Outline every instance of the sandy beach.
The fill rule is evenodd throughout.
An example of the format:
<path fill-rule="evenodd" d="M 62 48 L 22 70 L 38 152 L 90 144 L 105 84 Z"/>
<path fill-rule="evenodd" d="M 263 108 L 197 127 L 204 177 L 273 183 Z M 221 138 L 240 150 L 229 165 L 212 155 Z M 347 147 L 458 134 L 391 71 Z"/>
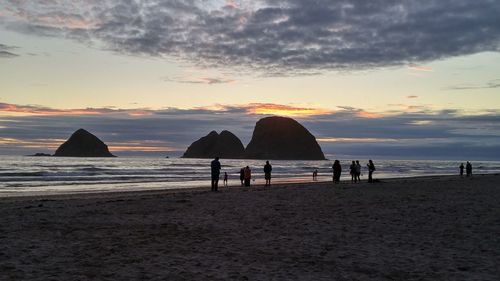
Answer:
<path fill-rule="evenodd" d="M 453 176 L 383 180 L 379 183 L 343 184 L 321 183 L 294 184 L 244 189 L 239 187 L 223 188 L 217 193 L 210 192 L 208 184 L 206 189 L 46 196 L 6 198 L 0 199 L 0 280 L 310 280 L 500 280 L 500 175 L 477 175 L 472 178 Z"/>

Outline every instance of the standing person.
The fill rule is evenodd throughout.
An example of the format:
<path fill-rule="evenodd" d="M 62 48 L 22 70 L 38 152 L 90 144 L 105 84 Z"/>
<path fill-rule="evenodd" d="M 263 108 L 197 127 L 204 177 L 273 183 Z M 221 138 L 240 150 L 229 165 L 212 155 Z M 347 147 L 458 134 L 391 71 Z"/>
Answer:
<path fill-rule="evenodd" d="M 369 175 L 368 182 L 370 183 L 374 182 L 373 181 L 372 175 L 375 170 L 375 166 L 372 160 L 370 159 L 368 164 L 367 165 L 369 173 Z"/>
<path fill-rule="evenodd" d="M 224 174 L 224 176 L 223 183 L 226 188 L 228 185 L 228 175 L 226 171 Z"/>
<path fill-rule="evenodd" d="M 242 168 L 240 170 L 240 178 L 241 186 L 245 185 L 244 184 L 244 178 L 245 170 L 246 169 Z"/>
<path fill-rule="evenodd" d="M 472 175 L 472 164 L 468 161 L 467 160 L 466 169 L 466 173 L 467 177 L 473 176 Z"/>
<path fill-rule="evenodd" d="M 249 166 L 246 166 L 244 170 L 244 183 L 246 187 L 249 187 L 250 186 L 251 174 L 251 168 L 250 170 Z"/>
<path fill-rule="evenodd" d="M 351 183 L 355 183 L 357 179 L 356 176 L 356 166 L 355 161 L 352 161 L 352 165 L 351 163 L 350 167 Z"/>
<path fill-rule="evenodd" d="M 359 162 L 359 160 L 356 160 L 355 172 L 356 174 L 357 182 L 359 183 L 361 182 L 360 178 L 361 172 L 361 166 Z"/>
<path fill-rule="evenodd" d="M 464 172 L 464 168 L 465 168 L 463 163 L 461 163 L 461 165 L 459 167 L 460 172 L 460 176 L 463 177 Z"/>
<path fill-rule="evenodd" d="M 340 178 L 342 170 L 339 160 L 335 160 L 333 166 L 332 165 L 333 173 L 333 181 L 334 183 L 338 183 L 340 182 Z"/>
<path fill-rule="evenodd" d="M 316 181 L 317 179 L 318 171 L 317 168 L 314 172 L 313 170 L 313 181 Z"/>
<path fill-rule="evenodd" d="M 215 157 L 215 158 L 211 163 L 211 191 L 218 191 L 218 184 L 220 174 L 221 166 L 221 165 L 219 161 L 219 157 Z"/>
<path fill-rule="evenodd" d="M 266 161 L 266 163 L 264 167 L 265 181 L 266 181 L 265 186 L 270 186 L 271 184 L 271 175 L 272 167 L 269 162 L 270 161 Z"/>

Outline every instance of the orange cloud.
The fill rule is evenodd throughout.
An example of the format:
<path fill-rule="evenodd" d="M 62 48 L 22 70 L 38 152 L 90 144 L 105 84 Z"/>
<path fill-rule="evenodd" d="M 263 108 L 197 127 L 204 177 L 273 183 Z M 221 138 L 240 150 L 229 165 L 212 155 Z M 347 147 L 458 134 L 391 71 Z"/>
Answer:
<path fill-rule="evenodd" d="M 434 71 L 431 67 L 421 66 L 413 64 L 412 64 L 408 66 L 408 70 L 409 69 L 413 71 L 424 72 L 432 72 Z"/>
<path fill-rule="evenodd" d="M 179 149 L 169 146 L 169 144 L 163 141 L 143 140 L 139 141 L 134 141 L 116 142 L 112 142 L 108 144 L 110 151 L 116 152 L 129 151 L 153 152 L 167 152 L 178 151 Z"/>
<path fill-rule="evenodd" d="M 360 111 L 356 113 L 356 116 L 363 118 L 372 119 L 384 117 L 385 115 L 381 113 L 370 112 L 364 111 Z"/>
<path fill-rule="evenodd" d="M 56 148 L 66 140 L 58 139 L 34 139 L 26 140 L 14 138 L 10 138 L 0 137 L 0 145 L 11 146 L 38 149 L 45 150 L 50 149 L 48 150 L 53 150 L 58 149 Z"/>
<path fill-rule="evenodd" d="M 262 103 L 257 103 L 251 104 L 247 107 L 247 113 L 251 114 L 262 115 L 272 115 L 300 117 L 306 117 L 329 114 L 334 112 L 330 110 L 316 108 L 296 107 L 292 106 L 275 104 L 266 103 L 260 104 Z"/>
<path fill-rule="evenodd" d="M 7 116 L 19 116 L 42 115 L 46 116 L 69 115 L 98 115 L 103 113 L 103 111 L 109 111 L 109 109 L 94 109 L 90 108 L 84 109 L 56 109 L 38 106 L 28 105 L 16 105 L 12 104 L 0 103 L 0 115 Z"/>

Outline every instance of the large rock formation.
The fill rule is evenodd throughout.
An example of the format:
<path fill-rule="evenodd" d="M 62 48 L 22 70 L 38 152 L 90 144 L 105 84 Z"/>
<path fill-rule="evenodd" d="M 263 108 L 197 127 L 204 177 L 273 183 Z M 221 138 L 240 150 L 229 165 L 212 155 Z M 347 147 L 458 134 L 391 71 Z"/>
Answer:
<path fill-rule="evenodd" d="M 244 151 L 244 147 L 240 139 L 230 132 L 224 130 L 219 134 L 214 131 L 210 132 L 207 136 L 201 138 L 190 145 L 182 157 L 185 158 L 210 158 L 219 157 L 229 159 L 234 159 L 241 158 Z"/>
<path fill-rule="evenodd" d="M 107 145 L 105 144 L 98 138 L 84 129 L 79 129 L 71 135 L 71 137 L 58 148 L 53 156 L 72 157 L 115 157 L 109 151 Z"/>
<path fill-rule="evenodd" d="M 244 158 L 251 159 L 264 159 L 287 160 L 325 160 L 324 155 L 314 136 L 309 131 L 296 121 L 290 118 L 280 117 L 268 117 L 260 120 L 256 123 L 252 138 L 245 151 Z"/>

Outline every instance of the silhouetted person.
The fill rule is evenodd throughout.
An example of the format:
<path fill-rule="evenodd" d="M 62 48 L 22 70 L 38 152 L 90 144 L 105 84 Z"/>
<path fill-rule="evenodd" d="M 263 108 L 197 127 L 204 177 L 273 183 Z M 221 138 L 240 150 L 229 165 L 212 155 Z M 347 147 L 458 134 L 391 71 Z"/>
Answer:
<path fill-rule="evenodd" d="M 251 168 L 250 170 L 249 166 L 246 166 L 244 170 L 244 183 L 246 187 L 249 187 L 250 186 L 251 176 Z"/>
<path fill-rule="evenodd" d="M 223 183 L 226 188 L 228 185 L 228 175 L 226 171 L 224 174 L 224 176 Z"/>
<path fill-rule="evenodd" d="M 269 164 L 269 161 L 266 161 L 266 163 L 264 167 L 265 181 L 266 181 L 265 186 L 270 186 L 271 184 L 271 177 L 272 165 Z"/>
<path fill-rule="evenodd" d="M 342 170 L 341 165 L 339 161 L 340 160 L 335 160 L 333 166 L 332 165 L 333 173 L 333 181 L 334 183 L 338 183 L 340 182 L 340 178 Z"/>
<path fill-rule="evenodd" d="M 359 183 L 361 182 L 360 178 L 361 172 L 361 166 L 358 159 L 357 161 L 356 159 L 356 163 L 355 170 L 357 182 Z"/>
<path fill-rule="evenodd" d="M 351 179 L 351 183 L 355 183 L 357 179 L 356 176 L 356 166 L 355 161 L 352 161 L 352 163 L 349 168 L 350 170 Z"/>
<path fill-rule="evenodd" d="M 318 171 L 317 168 L 314 172 L 313 170 L 313 181 L 316 181 L 317 179 Z"/>
<path fill-rule="evenodd" d="M 375 170 L 375 166 L 372 160 L 369 160 L 369 163 L 367 165 L 369 174 L 368 181 L 370 183 L 374 182 L 373 181 L 372 175 Z"/>
<path fill-rule="evenodd" d="M 211 186 L 212 186 L 211 190 L 214 191 L 218 191 L 218 183 L 220 174 L 221 166 L 220 162 L 219 161 L 219 157 L 216 157 L 211 163 Z"/>
<path fill-rule="evenodd" d="M 240 180 L 242 187 L 244 184 L 244 180 L 245 170 L 246 169 L 242 168 L 240 170 Z"/>
<path fill-rule="evenodd" d="M 467 177 L 473 176 L 472 175 L 472 164 L 468 161 L 467 160 L 466 169 L 466 173 Z"/>
<path fill-rule="evenodd" d="M 459 167 L 460 172 L 460 176 L 463 177 L 464 172 L 464 168 L 465 168 L 463 163 L 461 163 L 461 165 Z"/>

